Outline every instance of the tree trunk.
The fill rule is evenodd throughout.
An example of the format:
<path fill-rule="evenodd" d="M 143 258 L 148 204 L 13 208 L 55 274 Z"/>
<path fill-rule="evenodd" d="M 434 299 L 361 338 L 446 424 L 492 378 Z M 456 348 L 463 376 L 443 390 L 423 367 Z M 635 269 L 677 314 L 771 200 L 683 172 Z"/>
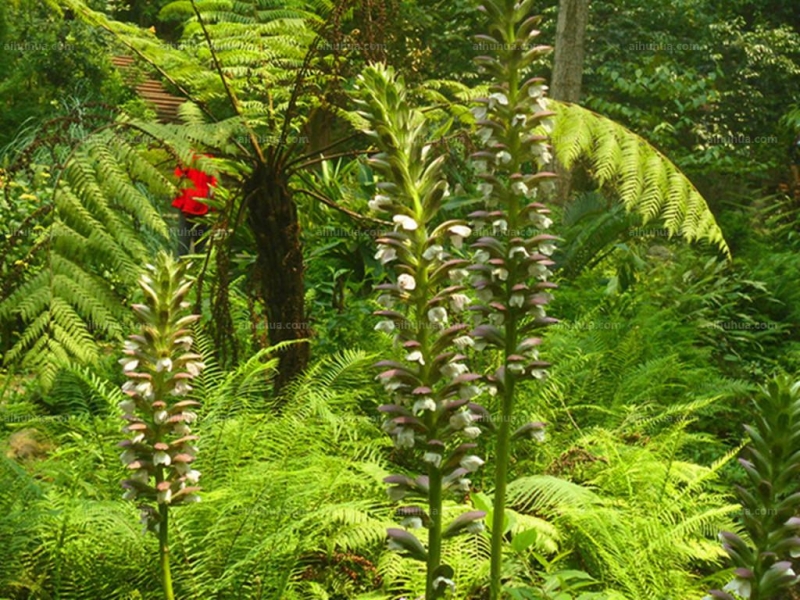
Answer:
<path fill-rule="evenodd" d="M 575 103 L 580 99 L 584 54 L 584 43 L 589 11 L 589 0 L 560 0 L 556 34 L 554 64 L 551 85 L 551 97 L 557 100 Z M 556 162 L 556 172 L 559 176 L 557 203 L 564 205 L 569 197 L 572 179 L 572 173 Z"/>
<path fill-rule="evenodd" d="M 245 192 L 250 196 L 248 219 L 255 238 L 257 255 L 256 261 L 257 277 L 260 287 L 260 295 L 265 305 L 270 344 L 293 340 L 307 340 L 309 331 L 304 309 L 304 267 L 297 209 L 285 181 L 268 167 L 261 166 L 254 172 Z M 289 346 L 279 354 L 279 372 L 275 381 L 275 394 L 305 369 L 309 358 L 309 347 L 307 342 L 300 342 Z"/>

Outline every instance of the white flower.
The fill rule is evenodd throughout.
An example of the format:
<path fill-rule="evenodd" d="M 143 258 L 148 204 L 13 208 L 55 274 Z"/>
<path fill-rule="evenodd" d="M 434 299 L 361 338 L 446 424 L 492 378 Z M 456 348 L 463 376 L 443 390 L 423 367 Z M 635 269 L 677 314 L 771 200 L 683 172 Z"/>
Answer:
<path fill-rule="evenodd" d="M 522 307 L 524 303 L 525 299 L 524 295 L 520 293 L 513 293 L 510 298 L 509 305 L 513 307 Z"/>
<path fill-rule="evenodd" d="M 179 436 L 183 436 L 187 435 L 191 433 L 190 427 L 186 424 L 182 422 L 178 422 L 174 425 L 172 430 L 174 434 Z"/>
<path fill-rule="evenodd" d="M 462 399 L 470 399 L 475 397 L 481 394 L 482 392 L 481 388 L 475 385 L 470 384 L 468 385 L 464 385 L 460 388 L 459 393 L 459 397 Z"/>
<path fill-rule="evenodd" d="M 139 344 L 131 340 L 125 340 L 123 346 L 124 350 L 127 351 L 135 351 L 139 349 Z"/>
<path fill-rule="evenodd" d="M 491 139 L 493 133 L 492 128 L 484 127 L 478 130 L 477 135 L 482 144 L 487 145 Z"/>
<path fill-rule="evenodd" d="M 482 196 L 484 200 L 490 196 L 493 190 L 492 184 L 486 182 L 482 182 L 477 186 L 477 190 Z"/>
<path fill-rule="evenodd" d="M 488 261 L 491 257 L 490 253 L 483 249 L 479 249 L 473 256 L 475 262 L 480 263 L 484 263 Z"/>
<path fill-rule="evenodd" d="M 528 192 L 528 187 L 525 183 L 521 181 L 517 181 L 511 185 L 511 188 L 514 193 L 521 195 L 526 196 Z"/>
<path fill-rule="evenodd" d="M 532 145 L 532 151 L 540 165 L 544 165 L 549 164 L 552 160 L 552 154 L 546 146 L 542 145 Z"/>
<path fill-rule="evenodd" d="M 157 424 L 162 424 L 166 422 L 169 418 L 169 414 L 166 410 L 162 410 L 154 413 L 154 422 Z"/>
<path fill-rule="evenodd" d="M 182 349 L 186 351 L 190 350 L 193 341 L 192 337 L 187 335 L 188 336 L 183 336 L 176 339 L 174 343 L 182 347 Z"/>
<path fill-rule="evenodd" d="M 539 245 L 538 249 L 540 253 L 546 256 L 550 256 L 554 253 L 555 249 L 555 245 L 550 241 L 546 241 Z"/>
<path fill-rule="evenodd" d="M 481 431 L 478 427 L 471 426 L 463 429 L 462 434 L 470 439 L 475 439 L 480 435 Z"/>
<path fill-rule="evenodd" d="M 452 379 L 464 373 L 468 372 L 468 367 L 462 363 L 454 362 L 446 364 L 439 369 L 443 376 L 444 376 Z"/>
<path fill-rule="evenodd" d="M 403 229 L 409 231 L 413 231 L 417 229 L 418 225 L 416 221 L 411 217 L 404 215 L 395 215 L 393 218 L 393 222 L 398 225 Z"/>
<path fill-rule="evenodd" d="M 497 220 L 493 221 L 492 226 L 496 233 L 505 233 L 508 228 L 508 224 L 506 220 L 502 219 Z"/>
<path fill-rule="evenodd" d="M 377 323 L 374 328 L 375 331 L 380 331 L 386 333 L 390 333 L 395 330 L 395 325 L 393 321 L 389 320 L 385 320 Z"/>
<path fill-rule="evenodd" d="M 469 492 L 470 488 L 471 480 L 464 478 L 459 479 L 457 485 L 453 488 L 457 491 L 464 492 Z"/>
<path fill-rule="evenodd" d="M 479 106 L 471 109 L 470 111 L 476 120 L 483 120 L 486 116 L 487 110 L 485 106 Z"/>
<path fill-rule="evenodd" d="M 127 414 L 131 414 L 135 412 L 135 402 L 132 400 L 124 400 L 119 403 L 119 407 L 123 412 Z"/>
<path fill-rule="evenodd" d="M 140 383 L 135 386 L 136 391 L 144 397 L 149 399 L 153 392 L 153 388 L 150 381 L 145 381 Z"/>
<path fill-rule="evenodd" d="M 438 468 L 441 464 L 442 456 L 441 454 L 434 452 L 426 452 L 423 456 L 423 461 L 424 461 Z"/>
<path fill-rule="evenodd" d="M 465 269 L 453 269 L 448 272 L 448 277 L 455 283 L 459 283 L 468 278 L 469 272 Z"/>
<path fill-rule="evenodd" d="M 451 309 L 454 312 L 462 312 L 469 303 L 469 298 L 466 294 L 456 293 L 451 296 L 449 300 Z"/>
<path fill-rule="evenodd" d="M 387 209 L 391 204 L 391 198 L 385 195 L 378 194 L 371 199 L 368 203 L 369 208 L 375 211 L 381 211 Z"/>
<path fill-rule="evenodd" d="M 186 381 L 181 380 L 176 383 L 174 388 L 171 393 L 172 395 L 177 396 L 185 395 L 186 394 L 193 389 L 190 385 L 185 382 Z"/>
<path fill-rule="evenodd" d="M 465 527 L 464 530 L 465 532 L 473 534 L 477 534 L 485 530 L 484 522 L 480 521 L 474 521 Z"/>
<path fill-rule="evenodd" d="M 205 367 L 205 363 L 195 361 L 191 361 L 186 363 L 185 367 L 187 371 L 193 376 L 198 376 L 201 370 Z"/>
<path fill-rule="evenodd" d="M 426 249 L 423 254 L 423 258 L 428 261 L 437 260 L 443 260 L 444 250 L 442 246 L 437 244 L 434 244 Z"/>
<path fill-rule="evenodd" d="M 127 358 L 119 359 L 119 363 L 122 364 L 123 372 L 128 372 L 133 371 L 137 367 L 139 363 L 138 359 Z"/>
<path fill-rule="evenodd" d="M 394 306 L 395 299 L 392 295 L 388 294 L 381 294 L 377 299 L 378 304 L 386 308 L 390 308 Z"/>
<path fill-rule="evenodd" d="M 398 283 L 399 287 L 403 290 L 410 291 L 416 289 L 416 282 L 413 276 L 409 274 L 401 274 L 398 278 Z"/>
<path fill-rule="evenodd" d="M 423 525 L 421 517 L 411 516 L 407 517 L 401 521 L 401 526 L 402 526 L 408 529 L 417 529 L 422 528 Z"/>
<path fill-rule="evenodd" d="M 172 490 L 169 488 L 165 490 L 158 492 L 157 497 L 157 502 L 160 503 L 167 504 L 171 502 L 172 494 Z"/>
<path fill-rule="evenodd" d="M 162 464 L 168 467 L 171 463 L 171 458 L 166 452 L 162 451 L 156 451 L 153 456 L 153 465 L 158 466 L 156 465 Z"/>
<path fill-rule="evenodd" d="M 529 265 L 528 271 L 529 275 L 543 281 L 547 280 L 547 279 L 552 273 L 548 268 L 543 265 L 536 263 Z"/>
<path fill-rule="evenodd" d="M 548 229 L 554 223 L 551 219 L 545 215 L 537 212 L 532 212 L 530 215 L 531 220 L 538 229 Z"/>
<path fill-rule="evenodd" d="M 527 119 L 527 115 L 518 113 L 513 116 L 512 121 L 512 126 L 515 126 L 519 125 L 523 127 L 525 126 Z"/>
<path fill-rule="evenodd" d="M 156 372 L 160 372 L 164 371 L 171 372 L 173 365 L 171 358 L 162 358 L 157 361 L 156 366 Z"/>
<path fill-rule="evenodd" d="M 463 457 L 460 462 L 460 466 L 469 471 L 474 472 L 478 470 L 485 462 L 484 460 L 477 456 L 473 455 Z"/>
<path fill-rule="evenodd" d="M 462 247 L 464 238 L 465 238 L 471 235 L 472 231 L 470 228 L 464 225 L 454 225 L 448 230 L 451 235 L 451 240 L 455 247 L 459 249 Z"/>
<path fill-rule="evenodd" d="M 471 347 L 475 345 L 475 340 L 468 335 L 464 335 L 456 338 L 453 341 L 454 345 L 461 350 L 463 350 L 468 347 Z"/>
<path fill-rule="evenodd" d="M 506 281 L 508 277 L 508 271 L 504 268 L 499 267 L 492 269 L 491 273 L 493 278 L 499 279 L 501 281 Z"/>
<path fill-rule="evenodd" d="M 496 92 L 489 95 L 489 100 L 488 105 L 490 110 L 494 108 L 498 104 L 503 106 L 507 106 L 509 102 L 507 96 L 502 93 Z"/>
<path fill-rule="evenodd" d="M 403 387 L 402 383 L 397 381 L 394 381 L 384 384 L 384 389 L 388 392 L 393 392 Z"/>
<path fill-rule="evenodd" d="M 428 396 L 424 398 L 416 401 L 413 406 L 413 413 L 418 414 L 424 411 L 436 411 L 436 404 L 434 400 Z"/>
<path fill-rule="evenodd" d="M 473 420 L 473 414 L 467 411 L 460 411 L 451 416 L 449 420 L 449 423 L 452 428 L 458 430 L 463 428 L 471 424 Z"/>
<path fill-rule="evenodd" d="M 523 374 L 525 370 L 524 365 L 518 362 L 514 362 L 509 364 L 508 363 L 508 368 L 509 372 L 516 374 Z"/>
<path fill-rule="evenodd" d="M 422 365 L 426 364 L 425 363 L 424 358 L 422 352 L 417 350 L 407 353 L 406 360 L 410 362 L 418 362 Z"/>
<path fill-rule="evenodd" d="M 548 89 L 548 86 L 541 84 L 535 84 L 528 87 L 528 93 L 529 97 L 536 99 L 541 98 L 546 90 Z"/>
<path fill-rule="evenodd" d="M 739 596 L 746 599 L 750 598 L 752 589 L 750 581 L 737 577 L 727 584 L 723 589 L 723 591 L 730 592 L 735 592 Z"/>
<path fill-rule="evenodd" d="M 509 253 L 509 257 L 512 258 L 518 254 L 524 257 L 528 257 L 529 255 L 528 251 L 522 246 L 515 246 L 511 248 Z"/>
<path fill-rule="evenodd" d="M 433 586 L 436 591 L 442 586 L 449 588 L 451 592 L 455 592 L 456 587 L 454 581 L 444 577 L 440 576 L 435 578 L 433 582 Z"/>
<path fill-rule="evenodd" d="M 495 158 L 496 164 L 508 164 L 512 158 L 509 152 L 505 151 L 506 150 L 502 150 L 497 153 Z"/>
<path fill-rule="evenodd" d="M 434 307 L 428 310 L 428 317 L 430 322 L 437 325 L 443 325 L 447 323 L 448 317 L 446 309 L 442 307 Z"/>
<path fill-rule="evenodd" d="M 385 245 L 379 245 L 379 248 L 374 257 L 382 263 L 380 264 L 386 264 L 391 261 L 396 259 L 397 257 L 396 249 L 392 247 Z"/>
<path fill-rule="evenodd" d="M 413 448 L 415 441 L 415 434 L 413 429 L 400 427 L 397 432 L 395 439 L 395 443 L 397 448 Z"/>
<path fill-rule="evenodd" d="M 185 474 L 186 480 L 190 483 L 197 483 L 201 474 L 199 471 L 195 470 L 190 470 Z"/>
<path fill-rule="evenodd" d="M 541 380 L 545 380 L 547 377 L 547 373 L 548 372 L 543 369 L 532 369 L 530 373 L 534 378 Z"/>

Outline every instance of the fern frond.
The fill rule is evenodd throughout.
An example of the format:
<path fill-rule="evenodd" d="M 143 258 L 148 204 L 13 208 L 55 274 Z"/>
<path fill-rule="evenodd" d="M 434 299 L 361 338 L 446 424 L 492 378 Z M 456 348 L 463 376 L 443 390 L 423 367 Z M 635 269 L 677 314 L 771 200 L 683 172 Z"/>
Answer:
<path fill-rule="evenodd" d="M 683 173 L 663 155 L 641 137 L 615 122 L 577 105 L 549 100 L 549 107 L 556 113 L 555 124 L 551 139 L 557 157 L 566 168 L 572 168 L 583 156 L 591 160 L 591 171 L 604 188 L 615 191 L 626 209 L 641 216 L 645 223 L 657 217 L 661 218 L 670 235 L 679 235 L 690 241 L 703 240 L 713 244 L 730 257 L 729 248 L 704 199 Z"/>

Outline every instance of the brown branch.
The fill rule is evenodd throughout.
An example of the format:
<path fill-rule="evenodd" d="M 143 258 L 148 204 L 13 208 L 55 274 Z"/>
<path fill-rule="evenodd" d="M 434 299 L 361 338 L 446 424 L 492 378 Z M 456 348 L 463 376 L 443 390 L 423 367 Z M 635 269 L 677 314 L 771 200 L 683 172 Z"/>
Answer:
<path fill-rule="evenodd" d="M 236 114 L 240 119 L 247 132 L 254 150 L 261 164 L 265 164 L 265 158 L 254 131 L 244 117 L 241 111 L 239 103 L 223 72 L 222 67 L 212 42 L 209 32 L 198 8 L 195 0 L 190 0 L 191 4 L 204 35 L 214 64 L 232 107 Z"/>
<path fill-rule="evenodd" d="M 299 165 L 295 169 L 291 169 L 290 173 L 300 170 L 312 165 L 332 159 L 350 156 L 355 156 L 369 153 L 375 151 L 374 149 L 368 149 L 364 150 L 353 150 L 324 156 L 320 156 L 314 159 L 309 160 Z M 293 164 L 297 162 L 296 160 Z"/>
<path fill-rule="evenodd" d="M 354 220 L 365 221 L 370 221 L 377 224 L 388 227 L 392 227 L 392 223 L 377 218 L 359 214 L 344 207 L 327 197 L 315 191 L 303 188 L 295 189 L 296 192 L 305 194 L 317 200 L 330 207 L 347 215 Z"/>

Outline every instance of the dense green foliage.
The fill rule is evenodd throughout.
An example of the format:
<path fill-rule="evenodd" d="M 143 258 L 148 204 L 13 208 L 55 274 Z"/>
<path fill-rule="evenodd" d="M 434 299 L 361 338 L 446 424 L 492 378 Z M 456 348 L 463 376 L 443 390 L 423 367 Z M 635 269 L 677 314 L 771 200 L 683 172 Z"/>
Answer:
<path fill-rule="evenodd" d="M 175 164 L 192 164 L 220 178 L 208 218 L 209 242 L 186 273 L 196 283 L 187 299 L 201 317 L 192 334 L 205 366 L 187 396 L 196 402 L 201 503 L 170 510 L 171 570 L 176 599 L 241 598 L 271 600 L 417 600 L 429 587 L 424 566 L 387 549 L 386 530 L 399 522 L 383 481 L 389 474 L 419 471 L 410 452 L 392 445 L 378 407 L 390 401 L 372 366 L 378 359 L 402 358 L 402 350 L 376 329 L 376 284 L 397 278 L 376 255 L 376 238 L 393 227 L 372 205 L 388 176 L 359 156 L 374 153 L 367 123 L 347 94 L 368 62 L 383 59 L 406 79 L 408 103 L 425 127 L 449 189 L 431 223 L 468 218 L 483 194 L 473 154 L 485 137 L 469 109 L 489 94 L 492 75 L 473 66 L 488 17 L 472 2 L 431 0 L 115 2 L 13 0 L 0 8 L 0 161 L 0 600 L 146 600 L 162 598 L 158 537 L 143 532 L 135 506 L 121 498 L 128 470 L 120 462 L 123 337 L 137 329 L 129 307 L 143 299 L 136 284 L 145 264 L 176 245 Z M 698 600 L 713 589 L 740 590 L 746 564 L 716 537 L 730 531 L 747 547 L 768 553 L 758 576 L 773 562 L 763 528 L 781 529 L 766 505 L 759 521 L 751 497 L 785 500 L 793 486 L 773 496 L 736 458 L 772 452 L 775 465 L 800 449 L 776 403 L 800 377 L 800 204 L 791 189 L 788 146 L 800 130 L 800 42 L 795 3 L 781 0 L 677 0 L 665 3 L 592 1 L 582 106 L 547 103 L 554 112 L 553 153 L 576 170 L 573 196 L 550 214 L 558 241 L 551 268 L 559 287 L 547 311 L 561 321 L 547 329 L 539 352 L 551 365 L 548 378 L 518 383 L 512 425 L 546 422 L 546 442 L 510 447 L 502 554 L 505 594 L 513 600 Z M 266 311 L 257 247 L 258 223 L 247 218 L 253 174 L 272 164 L 297 213 L 311 363 L 305 372 L 276 395 L 273 386 L 283 351 Z M 440 559 L 453 569 L 454 600 L 488 599 L 492 531 L 445 540 Z M 185 99 L 179 124 L 158 124 L 109 62 L 116 52 L 136 55 L 144 71 Z M 483 511 L 492 525 L 498 438 L 482 434 L 473 453 L 486 459 L 463 497 L 444 499 L 443 512 Z M 503 360 L 486 352 L 468 351 L 472 372 L 493 373 Z M 556 5 L 542 6 L 541 39 L 554 40 Z M 536 57 L 528 76 L 548 75 L 548 58 Z M 783 373 L 780 391 L 763 397 L 759 389 Z M 497 416 L 501 399 L 484 394 L 479 401 Z"/>

